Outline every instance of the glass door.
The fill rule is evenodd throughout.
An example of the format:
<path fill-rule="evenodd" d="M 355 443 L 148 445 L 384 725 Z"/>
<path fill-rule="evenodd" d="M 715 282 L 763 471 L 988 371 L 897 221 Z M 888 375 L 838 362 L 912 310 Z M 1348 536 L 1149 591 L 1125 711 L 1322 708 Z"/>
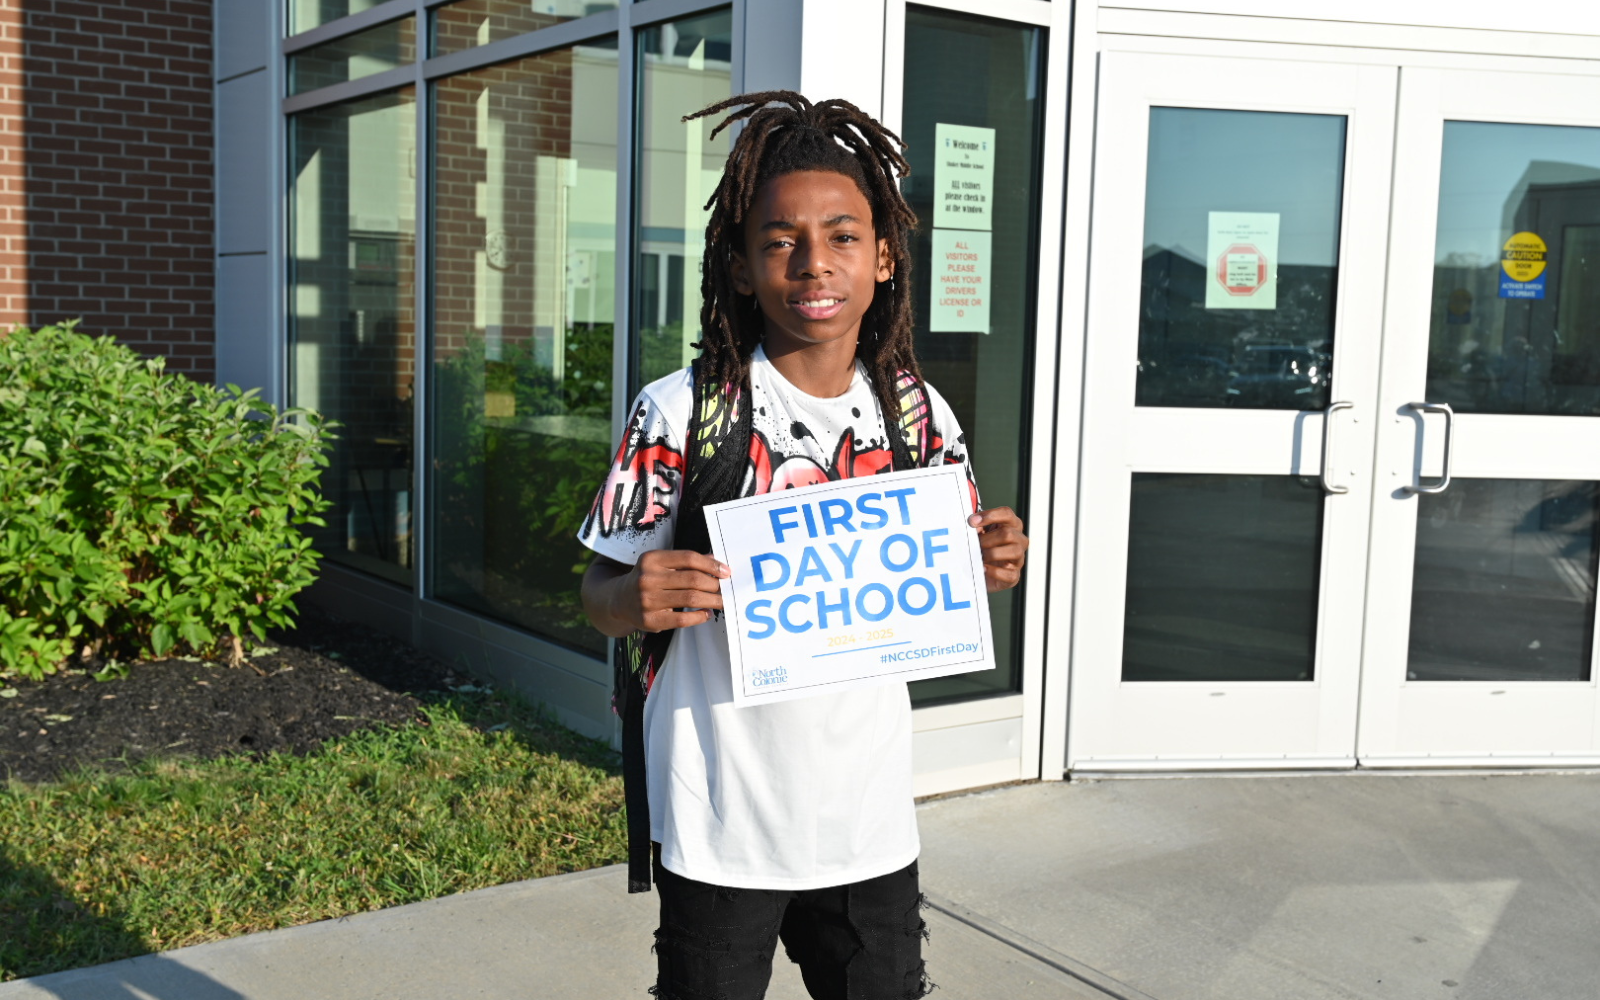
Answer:
<path fill-rule="evenodd" d="M 1093 770 L 1211 766 L 1346 766 L 1354 762 L 1371 462 L 1397 72 L 1392 68 L 1111 52 L 1102 57 L 1097 141 L 1080 523 L 1069 755 L 1075 767 Z"/>
<path fill-rule="evenodd" d="M 1360 748 L 1364 762 L 1381 765 L 1593 762 L 1600 754 L 1600 707 L 1594 672 L 1596 564 L 1600 543 L 1600 143 L 1600 78 L 1407 69 L 1403 76 L 1395 166 L 1395 191 L 1379 421 Z"/>

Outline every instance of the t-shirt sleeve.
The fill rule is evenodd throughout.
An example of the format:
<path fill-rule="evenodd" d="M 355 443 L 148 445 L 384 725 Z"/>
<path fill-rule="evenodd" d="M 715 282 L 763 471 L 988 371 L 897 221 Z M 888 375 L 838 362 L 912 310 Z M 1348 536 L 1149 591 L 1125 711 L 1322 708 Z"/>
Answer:
<path fill-rule="evenodd" d="M 981 499 L 972 466 L 965 436 L 953 411 L 946 401 L 930 384 L 928 390 L 931 406 L 933 423 L 930 435 L 931 452 L 929 465 L 954 464 L 962 466 L 968 483 L 973 511 L 982 510 Z"/>
<path fill-rule="evenodd" d="M 658 396 L 647 388 L 634 403 L 620 446 L 578 535 L 580 541 L 597 553 L 627 565 L 635 564 L 644 552 L 672 547 L 684 468 L 684 441 L 677 421 L 670 418 Z"/>

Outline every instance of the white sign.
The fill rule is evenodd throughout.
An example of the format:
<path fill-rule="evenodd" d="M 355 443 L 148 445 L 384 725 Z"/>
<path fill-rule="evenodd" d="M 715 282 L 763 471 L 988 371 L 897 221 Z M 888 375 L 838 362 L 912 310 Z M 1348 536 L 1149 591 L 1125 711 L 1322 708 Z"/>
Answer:
<path fill-rule="evenodd" d="M 1209 309 L 1252 309 L 1271 310 L 1276 308 L 1279 223 L 1279 213 L 1214 212 L 1209 212 L 1209 229 L 1207 258 L 1208 270 L 1205 307 Z"/>
<path fill-rule="evenodd" d="M 733 571 L 721 584 L 736 704 L 745 706 L 995 667 L 984 573 L 977 533 L 965 522 L 972 512 L 971 495 L 962 466 L 951 465 L 830 482 L 730 501 L 705 508 L 713 553 Z"/>
<path fill-rule="evenodd" d="M 991 271 L 991 232 L 934 229 L 932 233 L 930 332 L 973 332 L 986 334 L 990 332 L 989 288 Z"/>
<path fill-rule="evenodd" d="M 935 150 L 933 227 L 992 231 L 992 207 L 995 129 L 942 123 L 936 123 Z"/>

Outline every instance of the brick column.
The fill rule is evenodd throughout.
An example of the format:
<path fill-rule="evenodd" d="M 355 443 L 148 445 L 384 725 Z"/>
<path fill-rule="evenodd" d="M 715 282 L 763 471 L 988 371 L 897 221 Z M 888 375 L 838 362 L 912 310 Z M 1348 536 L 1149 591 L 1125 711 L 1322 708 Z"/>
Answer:
<path fill-rule="evenodd" d="M 88 333 L 110 334 L 142 353 L 167 355 L 170 368 L 209 381 L 214 367 L 211 4 L 208 0 L 106 0 L 99 2 L 0 0 L 0 302 L 5 303 L 0 322 L 40 325 L 80 316 Z"/>

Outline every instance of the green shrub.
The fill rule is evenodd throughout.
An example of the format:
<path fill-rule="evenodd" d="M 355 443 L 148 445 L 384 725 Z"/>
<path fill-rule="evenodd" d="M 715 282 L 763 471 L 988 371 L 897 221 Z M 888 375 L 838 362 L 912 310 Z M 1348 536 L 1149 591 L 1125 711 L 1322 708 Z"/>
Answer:
<path fill-rule="evenodd" d="M 263 637 L 266 625 L 291 625 L 292 596 L 313 581 L 318 555 L 296 525 L 322 523 L 317 515 L 328 506 L 316 487 L 329 442 L 323 421 L 315 412 L 277 409 L 232 385 L 223 390 L 165 373 L 161 359 L 145 360 L 108 338 L 90 338 L 69 323 L 0 337 L 0 544 L 0 676 L 43 677 L 77 651 L 133 658 L 185 651 L 239 662 L 244 635 Z"/>

